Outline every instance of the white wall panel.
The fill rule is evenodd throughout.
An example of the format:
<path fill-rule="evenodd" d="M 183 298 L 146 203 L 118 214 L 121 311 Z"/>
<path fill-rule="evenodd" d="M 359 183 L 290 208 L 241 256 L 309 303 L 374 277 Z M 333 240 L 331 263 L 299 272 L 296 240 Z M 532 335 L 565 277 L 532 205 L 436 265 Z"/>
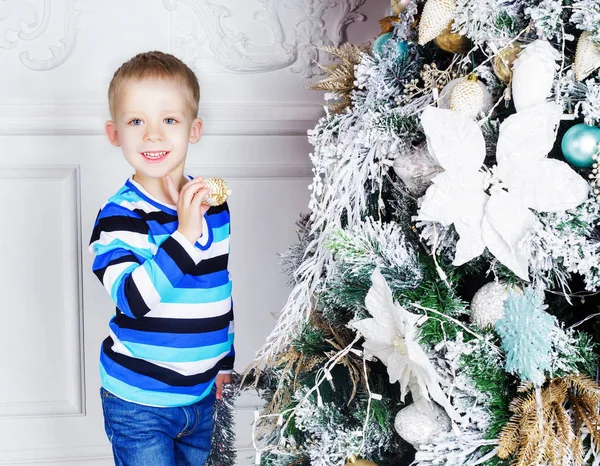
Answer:
<path fill-rule="evenodd" d="M 114 305 L 92 272 L 87 246 L 95 217 L 103 202 L 120 187 L 131 172 L 118 149 L 110 146 L 103 135 L 103 123 L 107 118 L 106 89 L 116 67 L 136 53 L 156 49 L 177 54 L 194 68 L 203 87 L 200 113 L 206 122 L 203 139 L 188 152 L 188 174 L 225 177 L 233 191 L 230 201 L 232 214 L 231 269 L 236 317 L 237 371 L 244 369 L 275 323 L 273 315 L 283 307 L 289 291 L 276 256 L 296 240 L 295 223 L 307 206 L 311 176 L 306 132 L 322 114 L 321 94 L 304 89 L 314 71 L 315 45 L 338 42 L 346 33 L 353 42 L 373 39 L 380 30 L 376 20 L 386 13 L 387 0 L 0 0 L 0 212 L 2 216 L 0 277 L 0 465 L 51 465 L 106 466 L 112 464 L 110 445 L 105 437 L 99 395 L 98 355 Z M 252 464 L 251 425 L 254 407 L 261 401 L 248 392 L 239 399 L 237 421 L 239 464 Z"/>

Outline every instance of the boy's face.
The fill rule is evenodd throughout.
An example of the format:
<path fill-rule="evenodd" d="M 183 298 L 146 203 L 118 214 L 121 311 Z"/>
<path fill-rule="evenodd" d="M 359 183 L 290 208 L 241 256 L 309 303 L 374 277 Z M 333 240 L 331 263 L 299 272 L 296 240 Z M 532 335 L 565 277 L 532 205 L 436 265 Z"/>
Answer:
<path fill-rule="evenodd" d="M 105 123 L 105 130 L 111 144 L 121 148 L 127 162 L 135 169 L 136 179 L 142 183 L 151 179 L 162 179 L 168 174 L 177 177 L 182 174 L 189 143 L 196 143 L 200 139 L 202 128 L 202 121 L 193 115 L 186 90 L 175 81 L 157 80 L 128 81 L 122 88 L 114 109 L 114 119 Z"/>

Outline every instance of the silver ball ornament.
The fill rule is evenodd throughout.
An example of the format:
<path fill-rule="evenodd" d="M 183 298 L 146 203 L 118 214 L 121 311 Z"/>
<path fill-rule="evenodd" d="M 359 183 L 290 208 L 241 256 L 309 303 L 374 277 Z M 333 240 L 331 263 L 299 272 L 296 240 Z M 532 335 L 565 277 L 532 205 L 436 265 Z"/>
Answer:
<path fill-rule="evenodd" d="M 443 409 L 434 404 L 425 408 L 421 408 L 415 404 L 411 404 L 398 412 L 395 418 L 394 426 L 396 431 L 403 439 L 417 448 L 421 445 L 433 442 L 438 436 L 451 430 L 451 420 Z"/>
<path fill-rule="evenodd" d="M 421 196 L 431 184 L 431 179 L 442 170 L 430 155 L 426 143 L 408 150 L 404 151 L 398 155 L 394 162 L 393 167 L 396 174 L 402 181 L 410 193 Z"/>
<path fill-rule="evenodd" d="M 498 282 L 491 282 L 481 287 L 475 294 L 471 302 L 471 320 L 475 325 L 481 329 L 492 327 L 498 320 L 504 316 L 504 302 L 509 296 L 509 289 L 505 284 Z M 514 288 L 511 289 L 518 291 Z"/>

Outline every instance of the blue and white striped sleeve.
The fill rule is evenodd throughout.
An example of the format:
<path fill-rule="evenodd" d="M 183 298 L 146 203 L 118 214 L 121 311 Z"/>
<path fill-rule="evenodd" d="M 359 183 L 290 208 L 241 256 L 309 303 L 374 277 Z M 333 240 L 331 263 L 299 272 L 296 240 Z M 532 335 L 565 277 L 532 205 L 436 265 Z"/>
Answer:
<path fill-rule="evenodd" d="M 229 326 L 228 332 L 232 337 L 232 344 L 231 349 L 227 356 L 220 361 L 220 365 L 219 374 L 229 374 L 233 373 L 234 368 L 235 356 L 235 346 L 233 342 L 235 338 L 235 325 L 233 307 L 233 299 L 232 302 L 232 309 L 231 318 Z M 230 240 L 231 232 L 231 217 L 228 204 L 225 202 L 225 208 L 227 212 L 227 220 L 228 224 L 227 235 L 227 239 Z"/>
<path fill-rule="evenodd" d="M 99 213 L 95 223 L 90 243 L 90 251 L 95 254 L 92 270 L 104 286 L 120 311 L 132 318 L 140 318 L 144 316 L 160 303 L 163 297 L 179 283 L 185 275 L 202 260 L 202 251 L 189 242 L 183 235 L 176 231 L 158 247 L 151 240 L 147 223 L 136 213 L 117 204 L 109 203 Z"/>

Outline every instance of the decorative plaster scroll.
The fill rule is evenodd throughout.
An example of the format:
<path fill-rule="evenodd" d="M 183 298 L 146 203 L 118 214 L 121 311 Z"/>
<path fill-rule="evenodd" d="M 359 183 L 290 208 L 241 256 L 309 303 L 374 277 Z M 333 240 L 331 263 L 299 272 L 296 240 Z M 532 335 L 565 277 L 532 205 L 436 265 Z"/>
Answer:
<path fill-rule="evenodd" d="M 64 24 L 63 29 L 64 36 L 55 43 L 50 43 L 47 47 L 51 54 L 50 58 L 36 58 L 30 50 L 22 50 L 19 54 L 19 58 L 22 64 L 30 69 L 38 71 L 49 70 L 57 67 L 65 61 L 71 53 L 73 49 L 77 32 L 76 24 L 81 12 L 75 5 L 75 0 L 39 0 L 35 2 L 28 0 L 1 0 L 0 5 L 0 52 L 17 48 L 21 45 L 25 48 L 29 48 L 31 42 L 45 36 L 49 36 L 48 30 L 51 25 Z M 57 4 L 59 9 L 54 8 Z"/>
<path fill-rule="evenodd" d="M 193 67 L 205 71 L 227 71 L 237 73 L 252 73 L 267 72 L 287 68 L 308 78 L 320 73 L 320 69 L 315 65 L 319 58 L 319 51 L 316 47 L 327 45 L 338 45 L 344 40 L 347 27 L 355 21 L 365 21 L 365 16 L 356 12 L 367 0 L 249 0 L 245 5 L 254 3 L 254 11 L 243 13 L 240 8 L 225 6 L 225 0 L 163 0 L 164 7 L 172 13 L 172 51 Z M 266 43 L 250 37 L 251 32 L 270 37 Z"/>

